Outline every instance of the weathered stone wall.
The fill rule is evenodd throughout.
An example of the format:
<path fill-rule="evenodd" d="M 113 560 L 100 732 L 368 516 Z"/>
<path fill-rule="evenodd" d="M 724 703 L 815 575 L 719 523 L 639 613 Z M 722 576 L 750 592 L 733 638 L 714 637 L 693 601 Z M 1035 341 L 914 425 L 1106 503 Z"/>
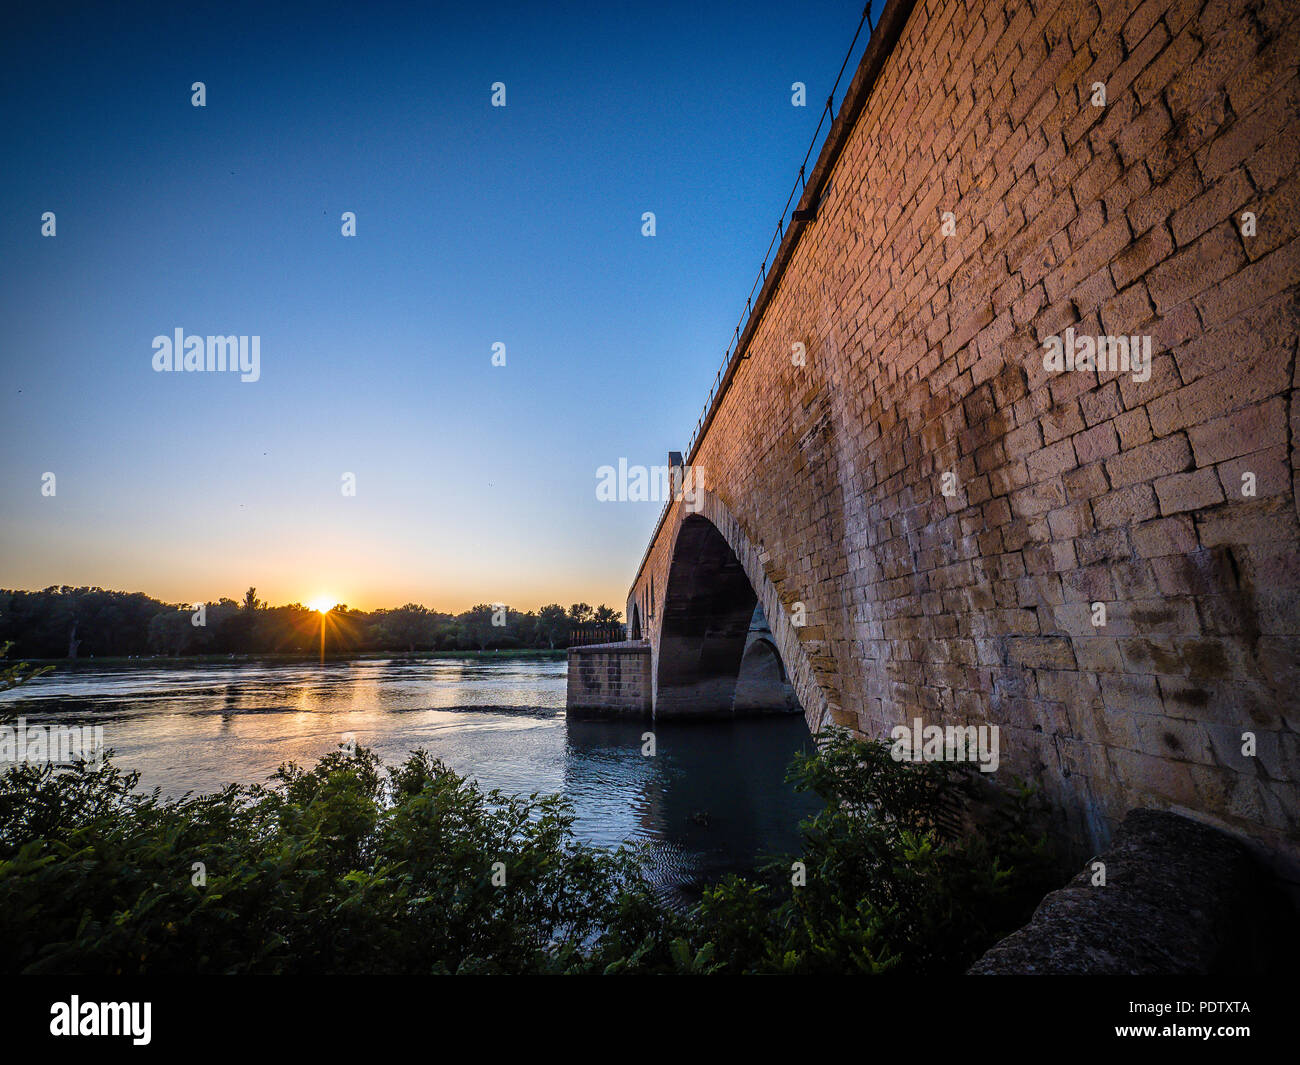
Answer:
<path fill-rule="evenodd" d="M 607 713 L 648 715 L 651 710 L 650 648 L 646 643 L 620 643 L 569 648 L 568 656 L 566 708 L 568 712 L 577 716 L 595 713 Z"/>
<path fill-rule="evenodd" d="M 928 0 L 912 7 L 834 167 L 817 219 L 805 226 L 733 380 L 689 462 L 704 469 L 713 511 L 759 595 L 811 726 L 835 722 L 876 737 L 919 714 L 928 722 L 1000 725 L 1003 777 L 1036 778 L 1067 814 L 1081 844 L 1100 850 L 1126 811 L 1139 805 L 1179 810 L 1245 836 L 1299 880 L 1300 576 L 1296 381 L 1300 267 L 1300 23 L 1287 0 L 1038 0 Z M 1078 335 L 1150 335 L 1155 356 L 1148 381 L 1126 372 L 1045 372 L 1043 341 L 1070 328 Z M 681 509 L 662 522 L 630 593 L 656 649 Z M 1242 756 L 1244 731 L 1256 735 L 1258 756 Z M 1105 84 L 1105 107 L 1091 104 L 1096 82 Z M 1255 496 L 1242 495 L 1245 472 L 1255 474 Z M 807 611 L 803 628 L 790 624 L 796 603 Z M 1242 212 L 1256 216 L 1254 235 L 1243 234 Z M 1093 603 L 1105 604 L 1105 624 L 1093 625 Z M 793 344 L 806 346 L 806 364 L 793 362 Z"/>

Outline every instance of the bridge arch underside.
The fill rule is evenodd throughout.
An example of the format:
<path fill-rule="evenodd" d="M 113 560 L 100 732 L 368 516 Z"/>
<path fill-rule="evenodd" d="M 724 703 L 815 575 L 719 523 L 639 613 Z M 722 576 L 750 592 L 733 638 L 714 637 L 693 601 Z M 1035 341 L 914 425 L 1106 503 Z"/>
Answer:
<path fill-rule="evenodd" d="M 760 604 L 755 610 L 755 621 L 751 623 L 751 633 L 742 657 L 733 700 L 733 711 L 738 714 L 777 713 L 802 712 L 775 644 L 769 637 L 755 634 L 755 624 L 766 624 Z"/>
<path fill-rule="evenodd" d="M 692 515 L 683 520 L 674 548 L 663 605 L 656 666 L 655 716 L 717 716 L 800 711 L 785 668 L 770 637 L 756 593 L 740 561 L 717 527 L 701 515 Z"/>

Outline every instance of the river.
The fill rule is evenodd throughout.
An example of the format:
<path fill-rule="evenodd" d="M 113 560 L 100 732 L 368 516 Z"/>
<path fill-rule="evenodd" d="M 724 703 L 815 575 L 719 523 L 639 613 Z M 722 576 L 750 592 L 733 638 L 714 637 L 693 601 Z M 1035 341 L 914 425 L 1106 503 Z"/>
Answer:
<path fill-rule="evenodd" d="M 702 885 L 730 872 L 750 872 L 761 856 L 798 851 L 798 822 L 816 809 L 816 800 L 795 792 L 783 779 L 794 752 L 812 747 L 802 716 L 656 724 L 654 757 L 642 755 L 645 720 L 567 720 L 564 713 L 566 661 L 504 657 L 500 659 L 372 659 L 315 663 L 143 664 L 124 667 L 66 667 L 0 697 L 0 706 L 32 725 L 101 725 L 117 765 L 141 772 L 141 785 L 171 796 L 216 790 L 226 783 L 263 783 L 281 762 L 309 765 L 350 736 L 392 764 L 420 746 L 481 786 L 515 794 L 560 793 L 573 802 L 579 837 L 609 847 L 628 841 L 642 846 L 652 880 L 672 897 L 689 900 Z"/>

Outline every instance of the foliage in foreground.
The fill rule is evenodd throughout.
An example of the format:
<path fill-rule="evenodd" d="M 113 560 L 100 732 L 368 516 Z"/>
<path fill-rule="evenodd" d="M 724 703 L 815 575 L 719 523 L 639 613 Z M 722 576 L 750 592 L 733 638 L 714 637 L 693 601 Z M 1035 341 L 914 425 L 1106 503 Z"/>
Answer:
<path fill-rule="evenodd" d="M 936 813 L 961 806 L 965 778 L 948 767 L 895 763 L 886 747 L 834 732 L 818 753 L 796 762 L 794 778 L 827 801 L 824 810 L 804 825 L 807 886 L 791 886 L 791 858 L 773 864 L 765 881 L 731 878 L 707 891 L 697 912 L 683 915 L 659 904 L 632 851 L 594 848 L 575 839 L 572 809 L 559 797 L 513 798 L 479 789 L 421 751 L 388 770 L 368 751 L 332 753 L 312 769 L 283 766 L 268 786 L 231 786 L 216 794 L 170 800 L 137 791 L 137 774 L 124 774 L 109 762 L 63 770 L 19 764 L 0 778 L 0 972 L 106 973 L 213 972 L 954 972 L 1023 920 L 1051 883 L 1044 845 L 1025 836 L 1020 810 L 974 837 L 944 830 Z"/>
<path fill-rule="evenodd" d="M 792 888 L 792 858 L 770 862 L 766 883 L 732 877 L 706 891 L 698 917 L 698 936 L 708 942 L 719 965 L 730 972 L 959 974 L 988 947 L 1026 921 L 1044 894 L 1062 882 L 1060 864 L 1041 829 L 1045 812 L 1028 787 L 1008 794 L 993 792 L 968 765 L 898 762 L 891 757 L 889 743 L 860 740 L 834 729 L 812 755 L 799 755 L 791 772 L 797 787 L 814 791 L 826 805 L 802 826 L 805 886 Z M 968 820 L 972 805 L 981 808 L 978 830 Z"/>
<path fill-rule="evenodd" d="M 51 671 L 53 667 L 49 665 L 35 669 L 25 662 L 0 661 L 0 692 L 4 692 L 23 685 Z M 5 660 L 12 646 L 12 641 L 0 643 L 0 660 Z M 5 721 L 13 716 L 12 710 L 0 706 L 0 721 Z"/>

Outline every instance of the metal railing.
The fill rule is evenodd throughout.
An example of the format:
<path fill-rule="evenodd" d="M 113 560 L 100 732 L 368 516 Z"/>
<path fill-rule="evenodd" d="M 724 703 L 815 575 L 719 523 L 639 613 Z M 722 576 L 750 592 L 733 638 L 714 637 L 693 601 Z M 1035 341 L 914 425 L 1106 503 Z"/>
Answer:
<path fill-rule="evenodd" d="M 724 358 L 709 392 L 700 417 L 692 432 L 684 454 L 686 463 L 691 463 L 719 389 L 739 351 L 740 342 L 749 326 L 753 311 L 753 300 L 766 281 L 769 268 L 787 234 L 785 220 L 792 204 L 802 198 L 806 187 L 808 164 L 818 146 L 828 116 L 834 124 L 834 99 L 865 24 L 869 29 L 864 49 L 869 45 L 879 23 L 871 23 L 871 0 L 867 0 L 858 25 L 827 99 L 797 175 L 763 257 L 758 274 L 747 297 L 744 310 L 724 354 Z M 670 496 L 657 518 L 651 538 L 638 566 L 639 575 L 653 546 L 657 533 L 674 501 Z"/>
<path fill-rule="evenodd" d="M 685 454 L 689 462 L 714 400 L 715 395 L 735 355 L 753 312 L 753 300 L 766 280 L 768 268 L 772 261 L 774 250 L 778 249 L 785 236 L 785 220 L 792 203 L 797 203 L 805 191 L 808 164 L 818 146 L 827 117 L 834 121 L 834 100 L 844 73 L 853 54 L 864 25 L 868 27 L 868 44 L 875 28 L 870 21 L 871 0 L 867 1 L 859 23 L 818 121 L 816 128 L 762 260 L 758 274 L 747 297 L 743 311 L 724 354 L 724 358 L 709 392 L 703 411 L 691 435 Z"/>
<path fill-rule="evenodd" d="M 568 646 L 582 646 L 594 644 L 625 642 L 627 638 L 625 626 L 621 624 L 613 625 L 581 625 L 570 630 Z"/>

